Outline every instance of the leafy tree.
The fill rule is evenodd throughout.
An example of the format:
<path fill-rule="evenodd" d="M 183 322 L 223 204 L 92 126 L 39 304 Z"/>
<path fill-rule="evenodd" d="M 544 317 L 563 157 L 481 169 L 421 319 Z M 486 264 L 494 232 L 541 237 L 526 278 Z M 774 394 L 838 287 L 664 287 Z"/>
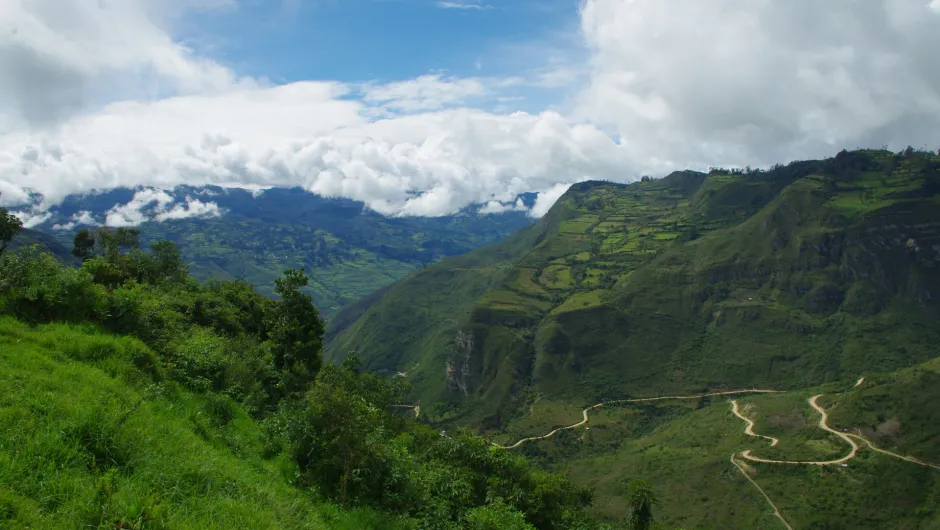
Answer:
<path fill-rule="evenodd" d="M 403 429 L 405 420 L 388 412 L 392 405 L 400 402 L 404 391 L 403 383 L 383 379 L 371 374 L 357 374 L 358 361 L 353 355 L 341 366 L 329 365 L 318 374 L 314 383 L 302 401 L 295 405 L 288 405 L 281 417 L 280 432 L 291 448 L 290 453 L 302 470 L 307 481 L 315 484 L 342 504 L 389 502 L 394 493 L 403 491 L 402 477 L 395 477 L 392 471 L 394 458 L 398 451 L 393 441 Z"/>
<path fill-rule="evenodd" d="M 286 377 L 285 386 L 288 392 L 299 390 L 316 375 L 322 363 L 320 355 L 324 332 L 324 325 L 310 296 L 301 292 L 301 288 L 306 287 L 309 281 L 303 270 L 288 269 L 283 276 L 275 281 L 275 291 L 281 298 L 271 305 L 266 320 L 266 326 L 276 368 L 284 373 Z"/>
<path fill-rule="evenodd" d="M 630 506 L 629 528 L 633 530 L 650 530 L 653 526 L 653 508 L 658 502 L 651 485 L 648 481 L 641 479 L 635 479 L 628 484 L 627 493 L 627 501 Z"/>
<path fill-rule="evenodd" d="M 116 263 L 122 250 L 127 250 L 139 248 L 139 229 L 133 228 L 118 228 L 114 230 L 106 228 L 102 228 L 95 231 L 96 242 L 109 262 Z"/>
<path fill-rule="evenodd" d="M 175 280 L 179 281 L 185 278 L 188 274 L 188 270 L 181 253 L 175 243 L 167 240 L 162 240 L 151 243 L 151 253 L 156 262 L 157 274 L 160 279 Z"/>
<path fill-rule="evenodd" d="M 19 218 L 11 214 L 4 208 L 0 208 L 0 255 L 2 255 L 15 235 L 22 227 L 22 223 Z"/>
<path fill-rule="evenodd" d="M 80 259 L 84 262 L 90 259 L 94 256 L 94 249 L 96 242 L 95 236 L 89 229 L 80 229 L 75 235 L 73 239 L 73 247 L 71 253 Z"/>

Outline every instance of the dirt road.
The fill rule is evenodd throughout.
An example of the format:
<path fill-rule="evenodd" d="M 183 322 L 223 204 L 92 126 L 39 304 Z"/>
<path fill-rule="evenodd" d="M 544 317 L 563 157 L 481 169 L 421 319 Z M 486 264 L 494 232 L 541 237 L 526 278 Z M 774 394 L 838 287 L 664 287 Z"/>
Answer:
<path fill-rule="evenodd" d="M 811 397 L 807 401 L 810 406 L 820 413 L 820 419 L 818 423 L 818 427 L 837 436 L 850 445 L 850 452 L 841 458 L 827 461 L 798 461 L 776 460 L 765 459 L 751 456 L 751 450 L 746 450 L 740 453 L 741 457 L 751 461 L 757 462 L 777 464 L 795 464 L 824 466 L 841 464 L 853 459 L 856 455 L 859 447 L 850 435 L 834 430 L 828 426 L 828 412 L 820 406 L 817 401 L 822 395 L 822 394 Z M 762 435 L 758 435 L 753 432 L 754 423 L 736 411 L 737 407 L 736 403 L 733 403 L 733 411 L 735 415 L 747 422 L 745 433 L 754 436 L 770 438 Z M 773 447 L 777 443 L 772 443 Z"/>
<path fill-rule="evenodd" d="M 703 397 L 721 396 L 726 395 L 756 394 L 779 393 L 775 390 L 755 389 L 740 390 L 708 393 L 690 396 L 664 396 L 649 398 L 629 399 L 608 401 L 599 403 L 586 408 L 582 412 L 583 419 L 579 422 L 568 426 L 557 428 L 545 435 L 526 438 L 524 438 L 511 445 L 504 446 L 494 443 L 492 444 L 506 450 L 514 449 L 528 442 L 550 438 L 554 436 L 559 432 L 577 428 L 586 425 L 589 420 L 589 412 L 595 409 L 606 405 L 626 403 L 638 403 L 679 399 L 699 399 Z"/>
<path fill-rule="evenodd" d="M 747 423 L 744 433 L 750 436 L 763 438 L 771 441 L 771 447 L 775 447 L 779 443 L 779 439 L 763 435 L 757 434 L 753 431 L 754 422 L 741 414 L 737 400 L 731 400 L 733 414 Z"/>

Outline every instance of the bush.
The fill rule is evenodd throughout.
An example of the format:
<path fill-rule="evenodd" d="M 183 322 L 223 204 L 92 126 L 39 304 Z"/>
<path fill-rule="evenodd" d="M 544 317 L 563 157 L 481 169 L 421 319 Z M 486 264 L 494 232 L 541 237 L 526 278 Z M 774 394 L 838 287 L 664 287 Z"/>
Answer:
<path fill-rule="evenodd" d="M 3 310 L 31 323 L 52 322 L 79 322 L 98 321 L 107 313 L 107 293 L 105 289 L 93 283 L 92 277 L 85 271 L 62 267 L 51 254 L 42 252 L 37 245 L 23 249 L 12 255 L 4 255 L 0 264 L 0 303 Z"/>

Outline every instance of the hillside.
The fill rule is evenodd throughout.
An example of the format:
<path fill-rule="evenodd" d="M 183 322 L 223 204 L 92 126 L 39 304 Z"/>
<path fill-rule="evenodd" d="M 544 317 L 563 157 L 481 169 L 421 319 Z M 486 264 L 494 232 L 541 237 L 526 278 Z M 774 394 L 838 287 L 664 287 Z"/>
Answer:
<path fill-rule="evenodd" d="M 356 349 L 369 369 L 405 376 L 414 386 L 413 396 L 433 422 L 478 426 L 484 430 L 501 429 L 538 399 L 571 402 L 758 386 L 803 388 L 875 371 L 888 372 L 936 357 L 940 267 L 940 156 L 909 150 L 899 155 L 885 151 L 843 152 L 830 160 L 798 162 L 764 171 L 679 172 L 662 179 L 627 185 L 593 182 L 575 185 L 540 222 L 503 242 L 430 266 L 391 287 L 371 305 L 364 304 L 329 329 L 328 355 L 335 360 Z"/>
<path fill-rule="evenodd" d="M 263 296 L 247 284 L 234 281 L 199 282 L 188 276 L 173 243 L 163 241 L 150 252 L 124 249 L 126 232 L 102 239 L 103 252 L 75 267 L 65 265 L 36 245 L 0 257 L 0 528 L 115 528 L 139 530 L 237 528 L 433 528 L 445 530 L 606 529 L 585 514 L 593 495 L 559 475 L 532 467 L 521 455 L 509 453 L 466 431 L 440 433 L 416 421 L 404 396 L 406 385 L 363 372 L 354 358 L 334 366 L 322 363 L 323 324 L 309 296 L 301 292 L 308 280 L 301 271 L 287 270 L 276 282 L 277 301 Z"/>
<path fill-rule="evenodd" d="M 772 394 L 728 396 L 631 404 L 612 404 L 593 410 L 585 427 L 561 432 L 552 438 L 530 442 L 515 450 L 551 469 L 564 472 L 577 484 L 593 487 L 597 494 L 596 515 L 617 522 L 628 512 L 622 498 L 623 484 L 632 477 L 645 476 L 655 485 L 662 502 L 657 511 L 666 524 L 688 529 L 754 528 L 784 529 L 759 491 L 728 460 L 732 454 L 794 529 L 813 528 L 848 529 L 932 529 L 940 525 L 935 496 L 940 489 L 940 456 L 936 442 L 940 435 L 940 409 L 937 405 L 940 364 L 936 360 L 892 373 L 868 375 L 858 387 L 855 380 L 830 383 L 819 387 Z M 552 426 L 575 421 L 586 402 L 567 403 L 540 402 L 533 407 L 533 414 L 514 423 L 497 439 L 507 442 L 544 433 Z M 816 426 L 821 416 L 806 403 L 809 397 L 821 394 L 819 402 L 829 413 L 829 425 L 838 432 L 859 433 L 857 456 L 843 463 L 826 466 L 760 463 L 746 460 L 740 453 L 748 449 L 755 458 L 806 461 L 840 459 L 850 450 L 846 442 Z M 777 438 L 776 444 L 744 434 L 745 423 L 732 412 L 732 399 L 753 423 L 756 435 Z M 869 449 L 863 439 L 896 456 Z M 898 455 L 934 465 L 922 465 L 901 459 Z"/>
<path fill-rule="evenodd" d="M 172 190 L 118 189 L 66 198 L 65 202 L 50 209 L 48 219 L 37 227 L 70 248 L 74 230 L 89 222 L 103 223 L 109 214 L 140 224 L 142 243 L 168 239 L 179 246 L 195 278 L 242 279 L 256 286 L 260 293 L 272 295 L 275 279 L 286 269 L 305 267 L 312 280 L 307 291 L 324 314 L 331 314 L 346 303 L 356 300 L 403 277 L 420 267 L 500 240 L 531 222 L 525 212 L 515 211 L 489 215 L 479 213 L 479 206 L 469 207 L 455 215 L 435 218 L 413 217 L 386 217 L 367 209 L 362 202 L 317 196 L 298 188 L 274 188 L 259 192 L 210 186 L 197 188 L 182 186 Z M 182 207 L 179 213 L 192 216 L 180 220 L 166 214 Z M 528 194 L 519 198 L 530 207 L 535 197 Z M 200 207 L 218 215 L 196 215 Z"/>

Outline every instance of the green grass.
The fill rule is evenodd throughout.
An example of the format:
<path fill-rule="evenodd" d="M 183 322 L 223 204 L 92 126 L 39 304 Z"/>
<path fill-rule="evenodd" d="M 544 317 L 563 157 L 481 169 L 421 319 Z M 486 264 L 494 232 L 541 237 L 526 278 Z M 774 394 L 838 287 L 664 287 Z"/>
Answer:
<path fill-rule="evenodd" d="M 291 485 L 292 464 L 262 458 L 263 440 L 260 428 L 239 406 L 225 398 L 198 397 L 169 384 L 145 384 L 152 376 L 152 354 L 136 340 L 103 335 L 81 327 L 54 325 L 31 328 L 5 317 L 0 320 L 0 492 L 0 528 L 114 528 L 117 521 L 143 529 L 174 528 L 386 528 L 400 526 L 395 521 L 367 510 L 342 511 Z"/>

